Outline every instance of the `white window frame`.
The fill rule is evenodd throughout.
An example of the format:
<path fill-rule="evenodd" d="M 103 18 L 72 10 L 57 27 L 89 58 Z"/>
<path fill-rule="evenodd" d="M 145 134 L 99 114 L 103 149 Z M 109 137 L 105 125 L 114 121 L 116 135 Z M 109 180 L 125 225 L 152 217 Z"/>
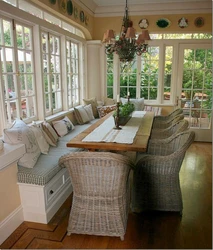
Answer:
<path fill-rule="evenodd" d="M 46 42 L 47 47 L 45 53 L 42 49 L 43 61 L 43 79 L 44 97 L 45 103 L 48 102 L 49 108 L 47 109 L 46 103 L 45 108 L 45 115 L 46 117 L 62 111 L 62 100 L 61 67 L 61 59 L 62 61 L 61 52 L 61 47 L 60 36 L 57 35 L 50 31 L 41 30 L 41 49 L 42 47 L 42 33 L 43 35 L 44 33 L 47 38 L 47 44 Z M 50 36 L 55 40 L 57 40 L 59 48 L 57 48 L 57 52 L 55 52 L 55 46 L 52 52 L 50 50 Z M 45 75 L 47 82 L 48 90 L 45 89 Z M 57 89 L 53 89 L 52 86 L 57 86 L 57 82 L 59 86 Z M 55 97 L 55 108 L 54 105 L 53 94 Z M 46 59 L 46 66 L 45 63 L 44 56 Z M 51 70 L 51 66 L 53 66 L 53 71 Z M 57 62 L 59 62 L 59 65 L 57 65 Z"/>
<path fill-rule="evenodd" d="M 4 126 L 9 126 L 17 117 L 22 118 L 26 123 L 37 119 L 36 99 L 35 90 L 35 81 L 34 60 L 33 53 L 34 55 L 33 47 L 33 27 L 19 21 L 8 18 L 4 16 L 0 16 L 1 20 L 5 20 L 11 24 L 11 28 L 10 32 L 11 36 L 11 47 L 4 44 L 1 45 L 1 53 L 3 57 L 1 59 L 0 65 L 5 67 L 3 73 L 1 70 L 1 80 L 2 82 L 1 87 L 2 97 L 6 106 L 6 112 L 4 108 L 3 114 Z M 25 48 L 25 46 L 18 48 L 16 40 L 16 25 L 22 26 L 22 30 L 25 27 L 31 30 L 30 35 L 30 40 L 31 48 Z M 13 72 L 7 72 L 5 65 L 6 61 L 10 55 L 13 68 Z M 9 92 L 9 88 L 7 80 L 9 76 L 13 78 L 14 87 L 13 92 Z M 32 91 L 28 91 L 27 80 L 27 76 L 31 76 L 32 84 Z M 26 67 L 26 60 L 30 60 L 31 64 L 31 72 L 27 72 Z M 19 72 L 19 60 L 22 54 L 22 64 L 24 68 L 23 72 Z M 21 91 L 20 80 L 21 75 L 25 86 L 25 92 Z M 5 52 L 9 48 L 10 53 Z M 27 59 L 27 53 L 31 56 Z M 23 101 L 25 106 L 26 107 L 22 108 Z M 22 38 L 24 38 L 23 33 L 22 34 Z M 6 86 L 3 85 L 5 81 Z M 3 26 L 0 27 L 3 29 Z M 2 39 L 3 42 L 3 36 Z"/>
<path fill-rule="evenodd" d="M 170 106 L 176 106 L 177 104 L 178 93 L 177 90 L 178 68 L 178 59 L 179 47 L 183 44 L 189 44 L 193 43 L 197 44 L 210 43 L 212 39 L 164 39 L 166 40 L 161 39 L 158 39 L 149 41 L 149 46 L 159 46 L 159 62 L 158 89 L 158 93 L 157 100 L 144 100 L 147 105 Z M 161 58 L 165 57 L 165 46 L 173 46 L 173 57 L 172 68 L 171 89 L 171 93 L 170 100 L 164 100 L 164 74 L 165 60 Z M 116 65 L 119 65 L 119 61 L 118 57 L 114 52 L 113 68 L 114 74 L 113 83 L 113 87 L 114 91 L 113 94 L 113 98 L 116 99 L 117 93 L 118 95 L 120 90 L 119 77 L 119 67 Z M 138 70 L 137 73 L 138 74 L 137 81 L 137 87 L 136 98 L 143 98 L 140 95 L 140 70 Z M 137 64 L 139 69 L 141 68 L 141 61 L 140 56 L 136 56 Z M 105 91 L 107 94 L 107 82 L 105 84 Z M 105 62 L 108 60 L 106 58 Z M 105 79 L 107 81 L 107 76 Z"/>
<path fill-rule="evenodd" d="M 66 42 L 66 47 L 67 51 L 66 56 L 67 62 L 66 60 L 66 65 L 67 73 L 66 71 L 67 77 L 67 94 L 66 98 L 68 99 L 68 108 L 71 108 L 79 104 L 80 100 L 80 81 L 79 52 L 79 44 L 76 42 L 67 39 Z M 73 57 L 72 51 L 72 46 L 74 49 L 76 53 Z M 68 49 L 67 47 L 68 45 Z"/>

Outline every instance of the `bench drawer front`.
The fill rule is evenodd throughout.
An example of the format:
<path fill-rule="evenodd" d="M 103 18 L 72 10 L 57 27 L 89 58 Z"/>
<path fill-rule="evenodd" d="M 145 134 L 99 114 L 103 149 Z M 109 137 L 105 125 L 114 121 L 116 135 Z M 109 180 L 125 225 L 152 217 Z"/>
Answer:
<path fill-rule="evenodd" d="M 49 204 L 52 200 L 60 191 L 67 182 L 68 181 L 70 181 L 70 177 L 68 172 L 67 169 L 63 169 L 65 170 L 60 172 L 63 172 L 59 175 L 57 175 L 57 179 L 52 180 L 46 188 L 46 192 L 45 190 L 46 196 L 46 205 L 50 205 Z"/>

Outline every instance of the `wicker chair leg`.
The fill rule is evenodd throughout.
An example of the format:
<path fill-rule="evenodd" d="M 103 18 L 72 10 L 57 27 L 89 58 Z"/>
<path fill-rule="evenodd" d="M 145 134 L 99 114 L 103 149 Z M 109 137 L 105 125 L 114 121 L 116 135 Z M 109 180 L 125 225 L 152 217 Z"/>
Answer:
<path fill-rule="evenodd" d="M 124 239 L 124 236 L 120 236 L 121 241 L 125 240 Z"/>

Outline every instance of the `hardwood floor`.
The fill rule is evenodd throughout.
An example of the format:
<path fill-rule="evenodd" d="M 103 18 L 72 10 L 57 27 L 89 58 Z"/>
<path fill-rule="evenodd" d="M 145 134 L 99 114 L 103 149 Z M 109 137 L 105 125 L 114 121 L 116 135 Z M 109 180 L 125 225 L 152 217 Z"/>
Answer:
<path fill-rule="evenodd" d="M 17 229 L 0 247 L 2 249 L 100 249 L 194 249 L 212 249 L 212 143 L 204 143 L 194 142 L 187 151 L 181 170 L 180 175 L 184 209 L 182 219 L 178 213 L 158 212 L 148 212 L 139 214 L 129 213 L 128 223 L 124 241 L 117 237 L 111 237 L 80 235 L 74 234 L 70 236 L 66 236 L 66 230 L 71 203 L 71 195 L 66 201 L 48 225 L 41 224 L 37 223 L 23 222 Z"/>

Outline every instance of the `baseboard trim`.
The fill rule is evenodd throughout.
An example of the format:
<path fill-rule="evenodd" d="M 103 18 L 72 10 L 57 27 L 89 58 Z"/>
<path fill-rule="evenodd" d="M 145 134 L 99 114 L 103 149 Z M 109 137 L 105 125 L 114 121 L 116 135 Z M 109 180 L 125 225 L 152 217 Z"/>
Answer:
<path fill-rule="evenodd" d="M 24 220 L 23 213 L 23 209 L 21 205 L 17 208 L 1 222 L 0 223 L 0 244 L 2 244 L 15 230 Z"/>

